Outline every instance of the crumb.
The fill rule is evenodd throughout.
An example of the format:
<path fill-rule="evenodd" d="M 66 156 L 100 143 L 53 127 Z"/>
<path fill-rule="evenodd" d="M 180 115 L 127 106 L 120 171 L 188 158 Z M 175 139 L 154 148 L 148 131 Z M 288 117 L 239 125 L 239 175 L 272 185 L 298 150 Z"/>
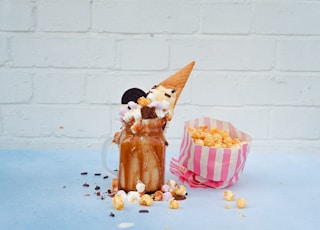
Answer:
<path fill-rule="evenodd" d="M 138 211 L 140 212 L 138 213 L 149 213 L 149 210 L 143 209 Z"/>

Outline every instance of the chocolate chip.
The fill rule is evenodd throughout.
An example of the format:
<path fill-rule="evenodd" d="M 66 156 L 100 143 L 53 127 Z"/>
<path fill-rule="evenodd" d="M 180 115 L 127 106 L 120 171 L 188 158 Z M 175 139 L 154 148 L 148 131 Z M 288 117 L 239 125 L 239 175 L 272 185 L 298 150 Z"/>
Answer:
<path fill-rule="evenodd" d="M 93 175 L 97 176 L 101 176 L 101 173 L 96 173 Z"/>
<path fill-rule="evenodd" d="M 108 179 L 109 176 L 107 175 L 108 176 L 104 176 L 103 179 Z"/>
<path fill-rule="evenodd" d="M 138 211 L 140 212 L 138 213 L 149 213 L 149 210 L 143 209 Z"/>
<path fill-rule="evenodd" d="M 151 88 L 154 89 L 158 88 L 157 87 L 157 85 L 155 85 Z"/>
<path fill-rule="evenodd" d="M 165 92 L 165 96 L 169 98 L 171 98 L 171 95 L 170 95 L 166 93 Z"/>
<path fill-rule="evenodd" d="M 175 93 L 176 91 L 174 88 L 171 92 L 171 93 Z"/>
<path fill-rule="evenodd" d="M 90 185 L 86 183 L 85 184 L 84 182 L 83 187 L 89 187 Z"/>
<path fill-rule="evenodd" d="M 112 212 L 110 212 L 109 216 L 111 217 L 115 217 L 115 214 Z"/>
<path fill-rule="evenodd" d="M 87 172 L 81 172 L 81 175 L 87 175 L 89 173 Z"/>
<path fill-rule="evenodd" d="M 100 190 L 100 186 L 97 185 L 95 188 L 95 190 Z"/>
<path fill-rule="evenodd" d="M 122 94 L 121 103 L 124 104 L 128 104 L 128 102 L 133 101 L 137 103 L 138 98 L 143 97 L 141 96 L 146 97 L 146 93 L 142 90 L 138 88 L 131 88 L 124 92 L 123 96 Z"/>

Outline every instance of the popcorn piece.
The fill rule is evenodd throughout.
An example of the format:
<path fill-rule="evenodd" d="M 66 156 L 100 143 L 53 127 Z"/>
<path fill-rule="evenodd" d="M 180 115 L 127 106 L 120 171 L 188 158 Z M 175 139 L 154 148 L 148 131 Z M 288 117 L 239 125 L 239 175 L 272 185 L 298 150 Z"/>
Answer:
<path fill-rule="evenodd" d="M 237 203 L 237 207 L 241 209 L 245 208 L 246 206 L 246 200 L 243 198 L 238 198 L 236 202 Z"/>
<path fill-rule="evenodd" d="M 179 209 L 180 205 L 178 201 L 174 199 L 171 200 L 169 205 L 170 209 Z"/>
<path fill-rule="evenodd" d="M 117 194 L 112 198 L 113 207 L 117 210 L 123 210 L 124 208 L 124 203 L 121 197 L 121 195 Z"/>
<path fill-rule="evenodd" d="M 151 99 L 150 98 L 146 98 L 143 96 L 139 98 L 138 97 L 137 103 L 138 101 L 138 104 L 142 106 L 146 106 L 151 103 Z"/>
<path fill-rule="evenodd" d="M 224 200 L 229 201 L 233 201 L 235 196 L 233 192 L 229 190 L 225 190 L 224 193 Z"/>
<path fill-rule="evenodd" d="M 128 192 L 127 196 L 127 200 L 131 203 L 135 203 L 135 202 L 140 200 L 140 193 L 136 191 L 132 191 Z"/>
<path fill-rule="evenodd" d="M 127 195 L 125 191 L 123 190 L 119 190 L 119 192 L 118 190 L 116 194 L 120 195 L 122 200 L 123 200 L 123 201 L 127 199 Z"/>
<path fill-rule="evenodd" d="M 187 192 L 186 191 L 186 187 L 183 185 L 179 185 L 177 189 L 175 190 L 175 194 L 178 196 L 185 196 Z"/>
<path fill-rule="evenodd" d="M 167 182 L 167 184 L 170 188 L 171 189 L 175 190 L 177 187 L 178 186 L 176 182 L 174 181 L 176 180 L 169 179 Z"/>
<path fill-rule="evenodd" d="M 163 197 L 163 192 L 159 190 L 155 192 L 153 196 L 153 199 L 156 201 L 161 201 Z"/>
<path fill-rule="evenodd" d="M 153 202 L 153 200 L 150 195 L 146 194 L 145 194 L 141 196 L 140 201 L 140 205 L 147 206 L 151 206 Z"/>

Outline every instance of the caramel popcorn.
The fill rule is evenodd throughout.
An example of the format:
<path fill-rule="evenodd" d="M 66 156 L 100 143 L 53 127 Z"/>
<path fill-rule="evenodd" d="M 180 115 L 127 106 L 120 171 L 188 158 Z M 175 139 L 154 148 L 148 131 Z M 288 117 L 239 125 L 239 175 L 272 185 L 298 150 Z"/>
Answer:
<path fill-rule="evenodd" d="M 229 201 L 233 201 L 234 200 L 234 196 L 235 196 L 233 192 L 229 190 L 225 190 L 224 193 L 224 200 Z"/>
<path fill-rule="evenodd" d="M 177 196 L 185 196 L 187 192 L 186 191 L 186 187 L 183 185 L 179 185 L 177 189 L 175 190 L 174 191 Z"/>
<path fill-rule="evenodd" d="M 150 195 L 146 194 L 145 194 L 141 196 L 140 201 L 140 205 L 147 206 L 151 206 L 153 202 L 153 200 Z"/>
<path fill-rule="evenodd" d="M 242 209 L 246 207 L 246 200 L 243 198 L 238 198 L 236 202 L 238 208 Z"/>
<path fill-rule="evenodd" d="M 170 209 L 179 209 L 180 205 L 178 201 L 174 199 L 171 200 L 169 205 Z"/>
<path fill-rule="evenodd" d="M 123 210 L 124 208 L 124 203 L 121 197 L 121 195 L 117 194 L 112 198 L 113 207 L 117 210 Z"/>
<path fill-rule="evenodd" d="M 156 201 L 161 201 L 163 197 L 163 192 L 159 190 L 157 191 L 153 194 L 153 199 Z"/>
<path fill-rule="evenodd" d="M 138 101 L 138 104 L 142 106 L 146 106 L 151 103 L 151 99 L 150 98 L 146 98 L 143 96 L 139 98 L 138 97 L 137 103 Z"/>
<path fill-rule="evenodd" d="M 191 127 L 188 128 L 188 131 L 195 144 L 211 147 L 226 148 L 238 148 L 243 142 L 240 141 L 239 138 L 231 138 L 229 132 L 225 130 L 220 130 L 216 128 L 211 128 L 209 131 L 207 126 L 200 126 L 199 128 L 195 128 Z"/>

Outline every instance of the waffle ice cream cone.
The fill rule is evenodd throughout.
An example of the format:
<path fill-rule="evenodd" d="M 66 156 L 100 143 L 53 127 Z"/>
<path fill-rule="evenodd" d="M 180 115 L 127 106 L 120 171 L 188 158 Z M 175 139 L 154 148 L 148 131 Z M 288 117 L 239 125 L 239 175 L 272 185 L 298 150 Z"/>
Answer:
<path fill-rule="evenodd" d="M 173 107 L 174 106 L 175 106 L 182 92 L 194 66 L 195 62 L 193 61 L 181 69 L 177 72 L 158 84 L 159 87 L 160 85 L 168 89 L 174 89 L 176 92 L 176 96 Z"/>
<path fill-rule="evenodd" d="M 167 104 L 168 112 L 166 116 L 168 121 L 170 121 L 171 120 L 173 115 L 174 109 L 181 94 L 189 77 L 195 63 L 193 60 L 192 62 L 187 65 L 174 74 L 169 77 L 163 81 L 159 83 L 153 88 L 150 90 L 158 101 L 163 101 Z"/>

